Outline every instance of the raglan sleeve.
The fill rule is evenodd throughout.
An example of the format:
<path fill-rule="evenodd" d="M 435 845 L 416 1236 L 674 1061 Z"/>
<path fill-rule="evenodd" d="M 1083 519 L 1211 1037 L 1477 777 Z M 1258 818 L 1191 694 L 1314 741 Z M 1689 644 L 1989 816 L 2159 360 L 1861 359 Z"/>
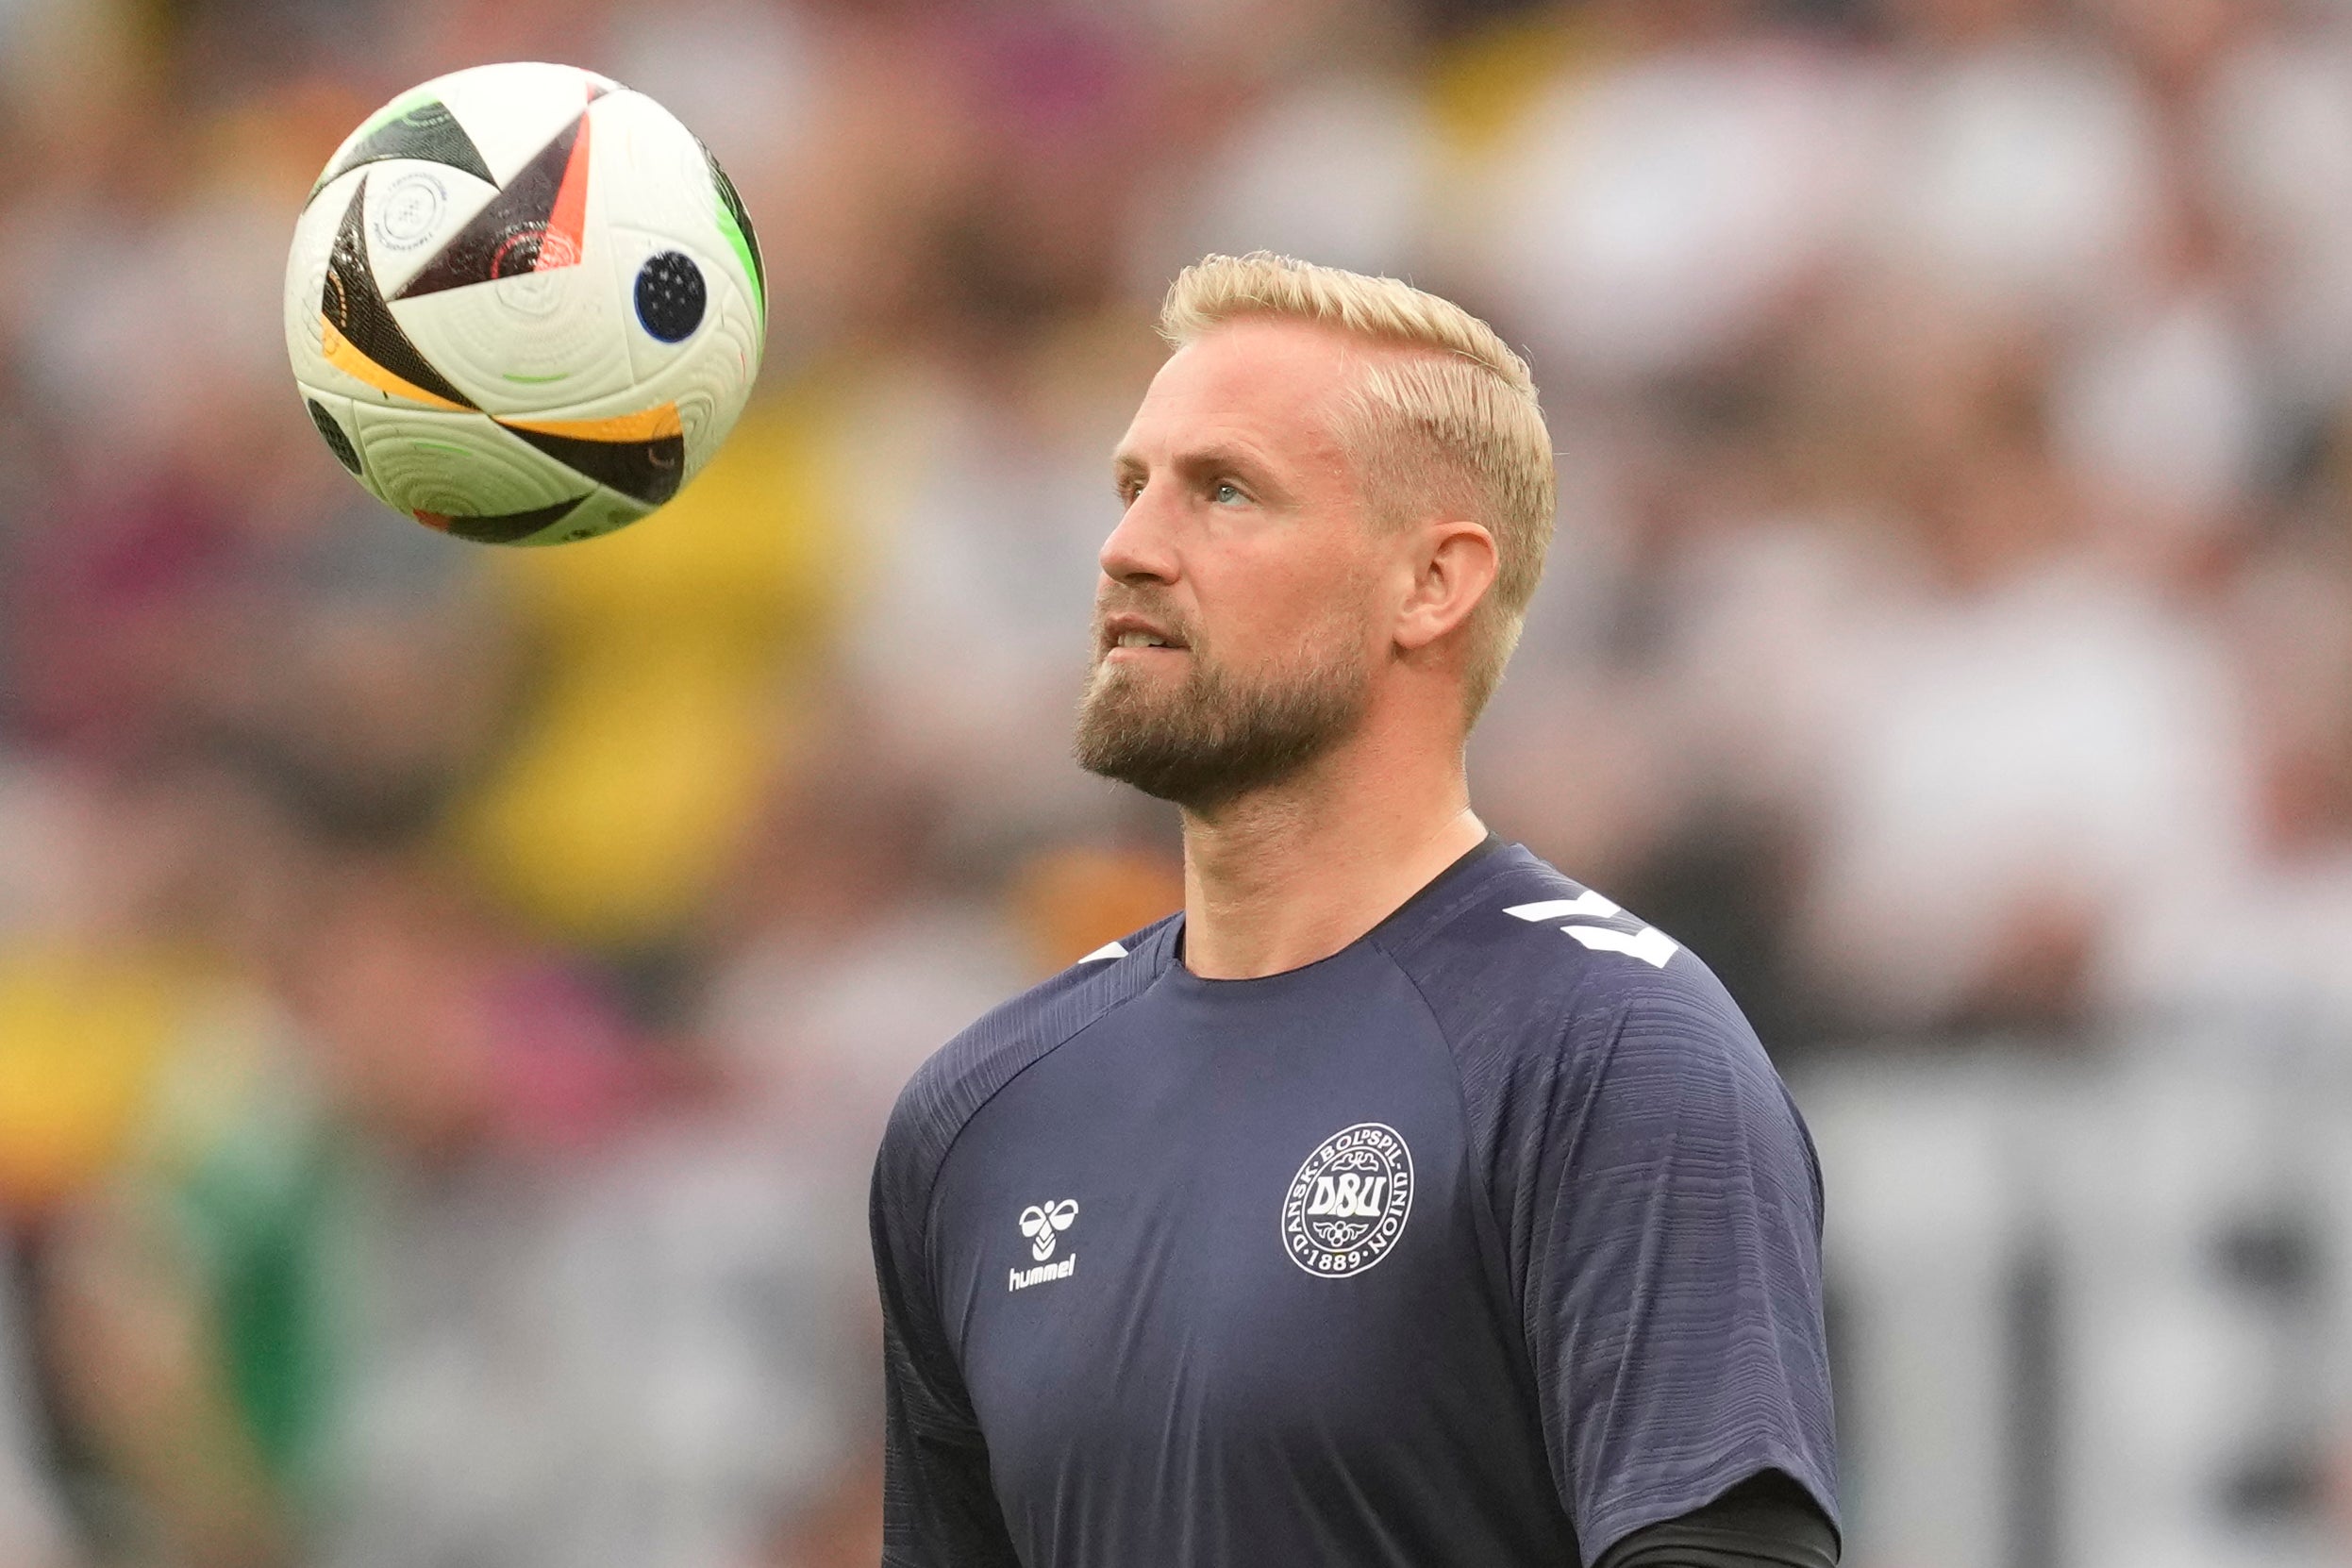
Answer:
<path fill-rule="evenodd" d="M 932 1165 L 917 1118 L 904 1099 L 877 1157 L 870 1199 L 870 1222 L 883 1323 L 885 1419 L 883 1568 L 1021 1568 L 991 1485 L 986 1448 L 940 1313 L 929 1273 L 926 1234 Z"/>
<path fill-rule="evenodd" d="M 1814 1150 L 1797 1109 L 1747 1023 L 1720 985 L 1686 953 L 1663 973 L 1550 1030 L 1551 1066 L 1523 1134 L 1522 1304 L 1551 1467 L 1588 1564 L 1636 1529 L 1690 1514 L 1749 1478 L 1776 1471 L 1793 1480 L 1835 1526 L 1835 1454 L 1823 1309 L 1822 1191 Z"/>

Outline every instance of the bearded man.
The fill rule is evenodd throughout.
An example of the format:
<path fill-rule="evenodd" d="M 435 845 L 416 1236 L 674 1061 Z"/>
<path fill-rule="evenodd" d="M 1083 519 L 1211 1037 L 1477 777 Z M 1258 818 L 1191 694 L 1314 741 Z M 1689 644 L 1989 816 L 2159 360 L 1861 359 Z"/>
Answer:
<path fill-rule="evenodd" d="M 1486 829 L 1469 808 L 1463 742 L 1514 644 L 1552 531 L 1557 479 L 1529 369 L 1480 321 L 1410 286 L 1262 255 L 1205 259 L 1176 279 L 1161 317 L 1172 348 L 1112 460 L 1122 516 L 1101 550 L 1093 676 L 1077 726 L 1078 761 L 1181 808 L 1185 908 L 988 1014 L 921 1068 L 897 1105 L 875 1173 L 872 1219 L 887 1334 L 886 1564 L 892 1568 L 1719 1568 L 1835 1563 L 1834 1460 L 1821 1296 L 1819 1174 L 1807 1132 L 1753 1032 L 1711 974 L 1676 942 Z"/>

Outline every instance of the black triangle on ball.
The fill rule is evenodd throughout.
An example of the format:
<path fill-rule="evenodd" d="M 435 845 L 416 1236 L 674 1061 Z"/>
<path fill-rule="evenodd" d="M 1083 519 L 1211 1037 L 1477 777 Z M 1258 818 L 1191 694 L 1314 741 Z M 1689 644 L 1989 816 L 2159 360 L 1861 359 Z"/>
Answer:
<path fill-rule="evenodd" d="M 499 544 L 515 543 L 535 534 L 570 514 L 588 497 L 580 496 L 546 507 L 510 514 L 472 516 L 418 511 L 411 514 L 426 525 L 468 542 Z"/>
<path fill-rule="evenodd" d="M 569 468 L 635 500 L 656 507 L 667 502 L 677 492 L 682 481 L 684 441 L 683 435 L 661 436 L 643 441 L 621 442 L 593 441 L 502 425 L 510 434 Z"/>
<path fill-rule="evenodd" d="M 462 409 L 477 406 L 426 360 L 392 313 L 375 282 L 366 239 L 363 212 L 368 178 L 363 176 L 354 192 L 331 251 L 321 300 L 322 315 L 367 361 L 413 387 Z"/>
<path fill-rule="evenodd" d="M 317 399 L 306 399 L 308 410 L 322 437 L 340 464 L 355 476 L 362 474 L 362 463 L 350 439 L 331 413 Z"/>
<path fill-rule="evenodd" d="M 393 296 L 402 300 L 578 261 L 584 236 L 563 231 L 558 213 L 568 175 L 580 183 L 575 203 L 585 202 L 585 168 L 575 172 L 575 149 L 589 122 L 582 113 L 536 154 L 482 209 L 468 221 Z"/>
<path fill-rule="evenodd" d="M 341 175 L 364 164 L 396 158 L 410 158 L 439 163 L 469 174 L 488 184 L 497 184 L 480 151 L 448 108 L 437 99 L 429 99 L 370 132 L 324 174 L 310 193 L 310 200 Z"/>

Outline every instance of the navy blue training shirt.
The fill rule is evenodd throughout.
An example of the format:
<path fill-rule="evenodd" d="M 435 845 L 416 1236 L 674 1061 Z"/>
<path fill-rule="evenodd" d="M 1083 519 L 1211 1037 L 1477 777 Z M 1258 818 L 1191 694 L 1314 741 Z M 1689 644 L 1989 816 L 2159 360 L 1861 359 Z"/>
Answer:
<path fill-rule="evenodd" d="M 1793 1477 L 1834 1521 L 1834 1458 L 1821 1303 L 1821 1184 L 1807 1131 L 1753 1033 L 1711 973 L 1675 942 L 1515 846 L 1489 840 L 1364 937 L 1326 959 L 1262 979 L 1206 981 L 1180 963 L 1182 916 L 1172 916 L 988 1014 L 926 1063 L 900 1097 L 876 1164 L 871 1210 L 887 1334 L 886 1564 L 892 1568 L 1567 1568 L 1768 1470 Z"/>

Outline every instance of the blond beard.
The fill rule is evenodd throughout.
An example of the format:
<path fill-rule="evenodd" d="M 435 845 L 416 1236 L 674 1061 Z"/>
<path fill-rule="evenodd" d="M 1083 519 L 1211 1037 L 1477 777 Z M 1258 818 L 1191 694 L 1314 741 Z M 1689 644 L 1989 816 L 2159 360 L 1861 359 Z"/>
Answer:
<path fill-rule="evenodd" d="M 1080 767 L 1191 809 L 1207 810 L 1292 776 L 1344 740 L 1361 720 L 1370 698 L 1370 671 L 1359 658 L 1329 658 L 1245 683 L 1232 678 L 1195 648 L 1189 650 L 1190 669 L 1174 690 L 1154 691 L 1139 673 L 1099 658 L 1078 715 L 1074 750 Z"/>

